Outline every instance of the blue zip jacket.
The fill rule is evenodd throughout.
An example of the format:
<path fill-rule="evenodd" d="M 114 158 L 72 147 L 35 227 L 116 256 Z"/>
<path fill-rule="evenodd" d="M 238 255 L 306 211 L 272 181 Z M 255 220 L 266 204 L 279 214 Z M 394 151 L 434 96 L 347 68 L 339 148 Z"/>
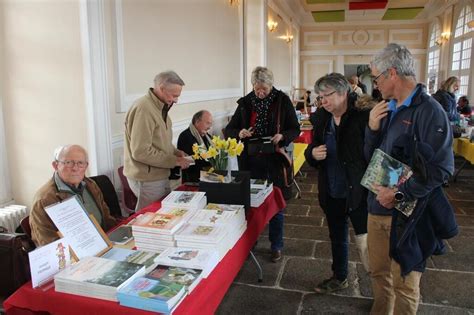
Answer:
<path fill-rule="evenodd" d="M 365 157 L 369 161 L 375 149 L 379 148 L 387 154 L 392 155 L 392 151 L 395 145 L 408 139 L 416 138 L 419 142 L 427 144 L 432 149 L 433 155 L 426 167 L 427 179 L 422 181 L 418 180 L 417 176 L 413 176 L 402 184 L 398 189 L 405 194 L 406 200 L 415 200 L 426 196 L 451 176 L 454 170 L 454 158 L 452 148 L 452 134 L 450 125 L 445 112 L 438 102 L 426 93 L 424 85 L 418 84 L 410 97 L 397 109 L 390 111 L 388 116 L 384 118 L 378 131 L 373 131 L 366 127 L 364 151 Z M 369 191 L 368 200 L 368 212 L 375 215 L 392 215 L 392 210 L 382 207 L 375 198 L 375 194 Z"/>

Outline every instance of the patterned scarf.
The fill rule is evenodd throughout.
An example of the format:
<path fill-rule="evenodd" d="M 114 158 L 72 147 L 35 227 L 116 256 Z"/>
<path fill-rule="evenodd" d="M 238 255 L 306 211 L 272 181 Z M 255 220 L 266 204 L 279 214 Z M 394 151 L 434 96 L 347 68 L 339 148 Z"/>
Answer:
<path fill-rule="evenodd" d="M 268 126 L 268 115 L 270 106 L 273 102 L 276 96 L 277 92 L 276 88 L 272 88 L 271 92 L 267 97 L 263 99 L 259 99 L 253 91 L 251 97 L 252 108 L 256 113 L 256 120 L 254 128 L 254 136 L 263 136 L 266 134 Z"/>

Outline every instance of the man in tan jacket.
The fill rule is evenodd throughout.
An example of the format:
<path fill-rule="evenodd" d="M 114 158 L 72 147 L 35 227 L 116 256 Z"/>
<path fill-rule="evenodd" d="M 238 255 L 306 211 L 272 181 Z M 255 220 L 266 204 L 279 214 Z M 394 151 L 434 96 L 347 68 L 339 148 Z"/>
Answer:
<path fill-rule="evenodd" d="M 56 227 L 45 211 L 45 208 L 56 203 L 60 202 L 73 196 L 77 196 L 88 213 L 93 215 L 94 217 L 105 231 L 116 225 L 116 221 L 110 214 L 109 209 L 104 200 L 101 190 L 94 181 L 84 176 L 88 166 L 88 156 L 86 150 L 78 145 L 67 145 L 56 149 L 54 155 L 54 159 L 52 163 L 55 172 L 52 178 L 44 185 L 39 189 L 35 196 L 29 220 L 31 228 L 32 239 L 37 246 L 43 246 L 59 238 Z"/>
<path fill-rule="evenodd" d="M 138 199 L 135 211 L 138 210 L 161 198 L 171 191 L 169 181 L 170 169 L 179 166 L 183 169 L 189 168 L 190 161 L 184 152 L 175 148 L 172 142 L 172 124 L 168 113 L 174 103 L 178 101 L 184 82 L 174 71 L 167 71 L 157 75 L 154 80 L 154 87 L 149 89 L 147 94 L 136 101 L 126 115 L 125 122 L 124 173 L 132 190 Z"/>

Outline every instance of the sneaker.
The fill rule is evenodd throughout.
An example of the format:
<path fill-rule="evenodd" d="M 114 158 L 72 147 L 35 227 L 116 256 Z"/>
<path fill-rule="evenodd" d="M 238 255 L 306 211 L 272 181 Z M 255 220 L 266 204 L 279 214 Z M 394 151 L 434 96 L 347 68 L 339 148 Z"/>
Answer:
<path fill-rule="evenodd" d="M 342 281 L 336 279 L 336 278 L 332 277 L 332 278 L 325 280 L 319 284 L 318 285 L 315 289 L 316 292 L 321 294 L 325 294 L 330 293 L 344 289 L 348 287 L 348 280 L 346 279 Z"/>

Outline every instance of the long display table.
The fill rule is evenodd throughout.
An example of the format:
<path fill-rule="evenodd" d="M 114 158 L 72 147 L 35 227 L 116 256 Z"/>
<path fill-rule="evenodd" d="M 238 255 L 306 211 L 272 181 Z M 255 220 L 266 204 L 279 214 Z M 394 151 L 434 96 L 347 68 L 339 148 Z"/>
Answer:
<path fill-rule="evenodd" d="M 207 278 L 202 280 L 192 293 L 184 299 L 173 314 L 213 314 L 248 256 L 251 249 L 268 222 L 278 211 L 287 206 L 280 190 L 274 186 L 274 190 L 260 207 L 250 209 L 247 214 L 247 229 L 235 245 L 223 258 Z M 32 314 L 65 314 L 69 315 L 98 314 L 151 314 L 151 312 L 120 306 L 118 302 L 113 302 L 57 292 L 52 288 L 44 291 L 40 289 L 33 289 L 29 281 L 2 303 L 7 315 Z M 136 214 L 155 210 L 160 207 L 160 202 L 156 202 Z"/>

